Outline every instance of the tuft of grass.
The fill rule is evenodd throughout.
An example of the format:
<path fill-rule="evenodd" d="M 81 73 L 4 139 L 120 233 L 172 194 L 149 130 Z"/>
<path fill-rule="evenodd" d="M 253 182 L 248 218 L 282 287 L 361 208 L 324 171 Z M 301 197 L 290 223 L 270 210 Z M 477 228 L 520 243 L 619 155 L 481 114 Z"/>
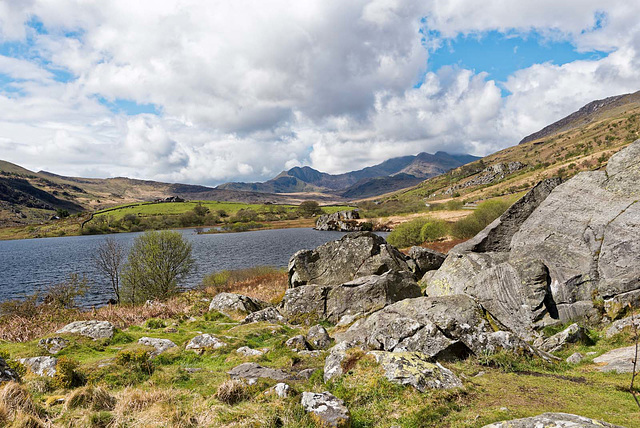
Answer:
<path fill-rule="evenodd" d="M 115 398 L 105 389 L 103 387 L 85 386 L 86 387 L 78 388 L 70 393 L 65 402 L 65 409 L 68 410 L 76 408 L 88 408 L 95 411 L 100 411 L 113 410 L 116 403 Z"/>
<path fill-rule="evenodd" d="M 248 389 L 245 383 L 239 380 L 232 379 L 224 382 L 218 387 L 216 394 L 216 398 L 220 401 L 226 404 L 233 405 L 248 398 Z"/>

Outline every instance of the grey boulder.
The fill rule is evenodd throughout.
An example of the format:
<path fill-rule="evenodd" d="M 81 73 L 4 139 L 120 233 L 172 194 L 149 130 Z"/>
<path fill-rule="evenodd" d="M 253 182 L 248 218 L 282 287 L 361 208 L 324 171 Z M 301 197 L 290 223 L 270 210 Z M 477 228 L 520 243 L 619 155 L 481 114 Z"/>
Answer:
<path fill-rule="evenodd" d="M 591 339 L 588 335 L 586 329 L 574 323 L 562 331 L 546 339 L 540 339 L 533 344 L 535 346 L 544 351 L 551 352 L 555 352 L 560 350 L 570 343 L 576 343 L 591 344 L 593 343 Z"/>
<path fill-rule="evenodd" d="M 327 349 L 331 343 L 331 339 L 327 331 L 323 326 L 319 325 L 315 325 L 309 329 L 306 337 L 306 341 L 311 345 L 313 349 Z"/>
<path fill-rule="evenodd" d="M 635 358 L 636 350 L 635 345 L 626 347 L 618 348 L 601 355 L 593 360 L 594 363 L 603 364 L 598 369 L 603 372 L 632 373 L 634 368 L 633 362 Z"/>
<path fill-rule="evenodd" d="M 286 346 L 296 352 L 300 351 L 304 351 L 311 350 L 310 346 L 303 335 L 298 335 L 288 339 L 285 343 L 285 347 Z"/>
<path fill-rule="evenodd" d="M 52 354 L 56 354 L 68 346 L 70 342 L 64 338 L 58 337 L 53 337 L 49 338 L 40 339 L 38 343 L 40 347 L 45 349 L 48 353 Z"/>
<path fill-rule="evenodd" d="M 619 333 L 628 328 L 632 329 L 635 324 L 636 328 L 640 329 L 640 316 L 631 316 L 614 321 L 608 329 L 606 330 L 605 335 L 608 339 L 609 338 Z"/>
<path fill-rule="evenodd" d="M 339 399 L 329 392 L 318 393 L 310 392 L 303 392 L 301 403 L 305 411 L 311 414 L 312 418 L 317 422 L 319 426 L 325 427 L 348 428 L 351 426 L 351 420 L 350 413 L 343 401 Z"/>
<path fill-rule="evenodd" d="M 165 352 L 169 349 L 176 347 L 175 343 L 168 339 L 153 338 L 147 337 L 143 337 L 138 340 L 138 344 L 146 346 L 153 347 L 154 351 L 153 350 L 149 355 L 151 359 Z"/>
<path fill-rule="evenodd" d="M 57 358 L 49 356 L 38 356 L 40 357 L 25 358 L 17 360 L 29 369 L 33 373 L 39 376 L 43 376 L 52 377 L 56 374 L 56 367 L 58 362 Z"/>
<path fill-rule="evenodd" d="M 209 304 L 209 311 L 217 311 L 231 317 L 239 315 L 244 315 L 262 310 L 269 306 L 267 303 L 250 297 L 238 294 L 224 292 L 216 295 Z"/>
<path fill-rule="evenodd" d="M 576 415 L 563 413 L 545 413 L 538 416 L 501 422 L 494 423 L 484 426 L 483 428 L 547 428 L 625 428 L 620 426 L 614 425 L 604 422 Z"/>
<path fill-rule="evenodd" d="M 270 307 L 248 314 L 243 321 L 243 324 L 257 322 L 284 323 L 286 320 L 276 308 L 272 307 Z"/>
<path fill-rule="evenodd" d="M 584 357 L 585 356 L 578 352 L 574 353 L 566 359 L 566 362 L 572 364 L 577 364 L 581 362 L 584 358 Z"/>
<path fill-rule="evenodd" d="M 244 363 L 235 367 L 227 372 L 232 379 L 242 379 L 246 380 L 251 384 L 255 383 L 260 378 L 265 378 L 274 380 L 281 382 L 292 379 L 292 376 L 282 370 L 264 367 L 256 363 Z"/>
<path fill-rule="evenodd" d="M 193 337 L 186 346 L 185 350 L 193 350 L 197 352 L 202 351 L 222 348 L 227 344 L 216 337 L 209 334 L 203 334 Z"/>
<path fill-rule="evenodd" d="M 417 277 L 421 277 L 426 273 L 433 270 L 438 270 L 446 258 L 444 254 L 430 249 L 416 246 L 410 248 L 408 255 L 415 263 L 416 267 L 415 272 Z"/>
<path fill-rule="evenodd" d="M 90 321 L 78 321 L 70 323 L 57 331 L 58 334 L 77 334 L 88 337 L 94 340 L 105 339 L 111 339 L 114 334 L 115 328 L 110 322 L 106 321 L 88 320 Z"/>
<path fill-rule="evenodd" d="M 385 376 L 390 382 L 402 385 L 410 385 L 422 392 L 432 389 L 448 389 L 459 388 L 463 386 L 461 380 L 448 369 L 444 367 L 439 363 L 432 363 L 426 355 L 414 352 L 396 352 L 370 351 L 368 354 L 373 356 L 385 371 Z"/>
<path fill-rule="evenodd" d="M 288 268 L 289 276 L 289 286 L 293 288 L 309 284 L 328 286 L 334 286 L 346 283 L 360 277 L 374 275 L 380 275 L 389 271 L 409 271 L 410 269 L 406 261 L 407 257 L 390 245 L 381 237 L 370 232 L 357 232 L 348 234 L 337 241 L 332 241 L 318 247 L 314 250 L 303 250 L 294 254 L 290 260 Z"/>
<path fill-rule="evenodd" d="M 236 352 L 246 357 L 251 357 L 260 356 L 264 354 L 265 352 L 261 350 L 253 349 L 249 347 L 245 346 L 244 346 L 237 349 Z"/>
<path fill-rule="evenodd" d="M 13 369 L 9 367 L 5 360 L 0 357 L 0 383 L 7 382 L 16 381 L 16 382 L 20 381 L 20 377 Z"/>
<path fill-rule="evenodd" d="M 409 298 L 421 296 L 421 291 L 410 272 L 406 271 L 391 271 L 378 275 L 371 275 L 358 278 L 354 280 L 333 286 L 312 284 L 288 289 L 285 294 L 282 305 L 282 310 L 290 322 L 310 324 L 319 321 L 324 320 L 336 323 L 346 316 L 361 316 L 377 311 L 392 303 Z"/>
<path fill-rule="evenodd" d="M 340 211 L 335 213 L 322 215 L 316 220 L 316 224 L 314 228 L 321 231 L 332 231 L 353 232 L 362 230 L 361 229 L 360 223 L 356 220 L 360 218 L 358 210 L 352 210 L 348 211 Z"/>

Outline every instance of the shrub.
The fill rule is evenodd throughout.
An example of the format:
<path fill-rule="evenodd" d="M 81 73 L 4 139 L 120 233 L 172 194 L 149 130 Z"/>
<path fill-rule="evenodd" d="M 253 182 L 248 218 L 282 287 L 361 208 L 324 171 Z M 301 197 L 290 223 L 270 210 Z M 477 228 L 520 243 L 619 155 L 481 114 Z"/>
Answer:
<path fill-rule="evenodd" d="M 429 221 L 422 226 L 420 234 L 420 238 L 422 242 L 431 242 L 435 241 L 444 237 L 448 234 L 448 226 L 446 222 L 442 220 L 434 219 Z"/>
<path fill-rule="evenodd" d="M 44 296 L 44 303 L 60 308 L 76 308 L 76 298 L 83 296 L 88 289 L 88 281 L 85 276 L 80 277 L 78 274 L 73 273 L 69 275 L 67 280 L 57 284 L 49 285 L 46 290 Z"/>
<path fill-rule="evenodd" d="M 152 318 L 148 320 L 147 320 L 145 324 L 145 327 L 149 329 L 156 329 L 165 328 L 166 326 L 164 320 Z"/>
<path fill-rule="evenodd" d="M 84 376 L 77 371 L 78 363 L 67 357 L 63 356 L 57 359 L 56 372 L 53 378 L 52 383 L 54 387 L 65 389 L 80 386 L 84 383 Z"/>
<path fill-rule="evenodd" d="M 149 360 L 149 356 L 147 351 L 143 349 L 134 349 L 132 350 L 124 350 L 119 352 L 116 356 L 115 363 L 121 366 L 123 366 L 132 371 L 140 372 L 149 375 L 153 374 L 154 368 L 153 363 Z"/>
<path fill-rule="evenodd" d="M 457 238 L 462 239 L 470 238 L 474 236 L 494 220 L 504 213 L 508 209 L 510 205 L 509 201 L 499 200 L 490 200 L 479 204 L 472 214 L 456 222 L 452 228 L 452 235 Z"/>
<path fill-rule="evenodd" d="M 387 238 L 387 240 L 390 244 L 400 248 L 404 248 L 416 245 L 420 245 L 423 241 L 421 237 L 421 232 L 424 225 L 432 219 L 426 217 L 424 218 L 420 218 L 403 223 L 399 225 L 391 232 Z"/>

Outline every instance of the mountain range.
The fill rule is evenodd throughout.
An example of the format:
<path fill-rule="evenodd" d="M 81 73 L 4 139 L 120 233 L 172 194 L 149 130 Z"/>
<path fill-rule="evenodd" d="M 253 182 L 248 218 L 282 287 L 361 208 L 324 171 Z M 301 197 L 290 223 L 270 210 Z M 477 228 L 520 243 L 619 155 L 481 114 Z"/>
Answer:
<path fill-rule="evenodd" d="M 450 154 L 440 151 L 433 154 L 421 153 L 417 155 L 392 158 L 377 165 L 341 174 L 334 175 L 321 172 L 309 167 L 296 167 L 282 172 L 272 179 L 261 183 L 251 183 L 235 182 L 219 185 L 217 189 L 259 192 L 268 193 L 283 193 L 288 194 L 305 192 L 326 193 L 349 199 L 362 198 L 379 195 L 400 189 L 412 186 L 426 179 L 443 173 L 449 170 L 480 159 L 474 156 L 463 154 Z"/>

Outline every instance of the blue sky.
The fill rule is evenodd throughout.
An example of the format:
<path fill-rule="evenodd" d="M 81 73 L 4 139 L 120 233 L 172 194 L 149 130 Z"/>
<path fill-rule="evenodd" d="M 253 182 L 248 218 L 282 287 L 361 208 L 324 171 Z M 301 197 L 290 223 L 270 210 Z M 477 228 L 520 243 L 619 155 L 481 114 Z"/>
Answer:
<path fill-rule="evenodd" d="M 392 157 L 441 150 L 482 156 L 505 148 L 593 100 L 640 90 L 640 5 L 619 0 L 512 0 L 508 2 L 467 0 L 381 0 L 337 1 L 239 0 L 213 3 L 194 0 L 115 0 L 94 2 L 36 0 L 10 3 L 0 10 L 0 158 L 34 169 L 81 176 L 122 176 L 211 185 L 229 181 L 263 181 L 292 166 L 308 166 L 334 174 L 374 165 Z"/>

